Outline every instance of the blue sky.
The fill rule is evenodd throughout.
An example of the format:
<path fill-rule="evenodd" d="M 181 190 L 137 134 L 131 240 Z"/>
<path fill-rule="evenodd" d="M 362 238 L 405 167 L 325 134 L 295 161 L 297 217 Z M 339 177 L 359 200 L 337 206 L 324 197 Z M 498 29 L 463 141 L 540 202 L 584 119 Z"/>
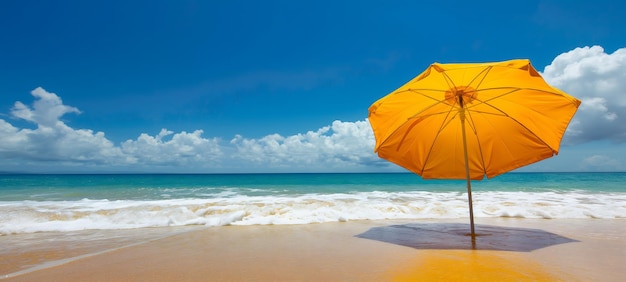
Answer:
<path fill-rule="evenodd" d="M 559 156 L 534 164 L 519 171 L 626 171 L 626 31 L 625 4 L 620 1 L 204 1 L 7 1 L 0 2 L 0 171 L 31 172 L 234 172 L 403 171 L 373 154 L 373 136 L 366 117 L 369 105 L 414 77 L 432 63 L 494 61 L 527 57 L 549 82 L 584 101 L 566 134 Z"/>

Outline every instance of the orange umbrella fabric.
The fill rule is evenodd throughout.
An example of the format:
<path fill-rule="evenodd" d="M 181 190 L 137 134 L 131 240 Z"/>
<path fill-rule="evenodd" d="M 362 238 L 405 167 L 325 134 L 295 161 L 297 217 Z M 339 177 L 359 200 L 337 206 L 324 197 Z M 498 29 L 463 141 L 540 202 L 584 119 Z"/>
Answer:
<path fill-rule="evenodd" d="M 376 140 L 375 150 L 379 156 L 422 176 L 426 179 L 466 179 L 463 139 L 465 134 L 470 179 L 482 179 L 485 175 L 489 178 L 558 154 L 562 137 L 581 101 L 547 84 L 527 60 L 511 60 L 502 62 L 462 64 L 432 64 L 426 71 L 393 92 L 377 101 L 369 109 L 369 118 Z"/>
<path fill-rule="evenodd" d="M 581 101 L 547 84 L 527 60 L 511 60 L 502 62 L 455 64 L 433 64 L 421 74 L 391 93 L 372 104 L 369 109 L 369 119 L 376 141 L 375 150 L 380 157 L 420 175 L 425 179 L 466 179 L 468 195 L 472 242 L 475 237 L 470 179 L 479 180 L 486 176 L 490 178 L 558 154 L 561 140 Z"/>

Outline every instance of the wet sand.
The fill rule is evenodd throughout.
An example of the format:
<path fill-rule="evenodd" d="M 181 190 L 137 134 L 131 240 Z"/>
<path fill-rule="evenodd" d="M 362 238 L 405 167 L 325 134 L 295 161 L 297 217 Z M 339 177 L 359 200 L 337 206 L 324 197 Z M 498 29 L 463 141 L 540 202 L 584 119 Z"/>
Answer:
<path fill-rule="evenodd" d="M 470 228 L 465 220 L 410 220 L 362 221 L 299 225 L 245 226 L 117 231 L 102 231 L 77 234 L 76 239 L 56 240 L 49 234 L 30 235 L 34 241 L 47 235 L 50 243 L 46 248 L 30 246 L 7 248 L 2 253 L 3 260 L 0 270 L 5 281 L 422 281 L 427 280 L 490 281 L 620 281 L 625 274 L 626 254 L 626 221 L 619 219 L 612 220 L 590 219 L 490 219 L 478 218 L 476 222 L 478 235 L 474 249 L 468 233 Z M 0 242 L 4 248 L 9 246 L 8 236 L 2 236 Z"/>

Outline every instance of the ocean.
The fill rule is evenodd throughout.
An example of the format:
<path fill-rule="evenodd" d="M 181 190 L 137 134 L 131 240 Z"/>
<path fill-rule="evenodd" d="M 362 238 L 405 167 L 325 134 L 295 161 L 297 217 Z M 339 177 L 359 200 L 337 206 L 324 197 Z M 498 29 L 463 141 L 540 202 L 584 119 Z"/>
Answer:
<path fill-rule="evenodd" d="M 0 174 L 0 235 L 42 232 L 67 232 L 83 230 L 115 230 L 183 226 L 262 225 L 281 224 L 306 224 L 355 220 L 469 218 L 465 180 L 424 180 L 415 174 L 407 173 L 309 173 L 303 174 L 92 174 L 60 175 Z M 508 173 L 494 178 L 472 182 L 474 218 L 489 217 L 540 218 L 579 218 L 626 219 L 626 173 Z"/>

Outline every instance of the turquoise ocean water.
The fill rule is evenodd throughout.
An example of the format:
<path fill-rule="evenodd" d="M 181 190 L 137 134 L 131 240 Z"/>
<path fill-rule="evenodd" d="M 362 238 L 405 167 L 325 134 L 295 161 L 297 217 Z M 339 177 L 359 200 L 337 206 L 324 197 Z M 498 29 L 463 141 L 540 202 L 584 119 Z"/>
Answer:
<path fill-rule="evenodd" d="M 468 218 L 468 207 L 465 181 L 447 180 L 422 180 L 419 176 L 409 173 L 375 174 L 371 173 L 313 174 L 139 174 L 49 175 L 13 174 L 0 175 L 0 235 L 53 231 L 61 232 L 94 229 L 134 229 L 138 228 L 199 225 L 207 226 L 269 224 L 306 224 L 323 222 L 376 219 Z M 475 217 L 564 218 L 626 218 L 626 173 L 508 173 L 495 178 L 472 182 Z"/>

